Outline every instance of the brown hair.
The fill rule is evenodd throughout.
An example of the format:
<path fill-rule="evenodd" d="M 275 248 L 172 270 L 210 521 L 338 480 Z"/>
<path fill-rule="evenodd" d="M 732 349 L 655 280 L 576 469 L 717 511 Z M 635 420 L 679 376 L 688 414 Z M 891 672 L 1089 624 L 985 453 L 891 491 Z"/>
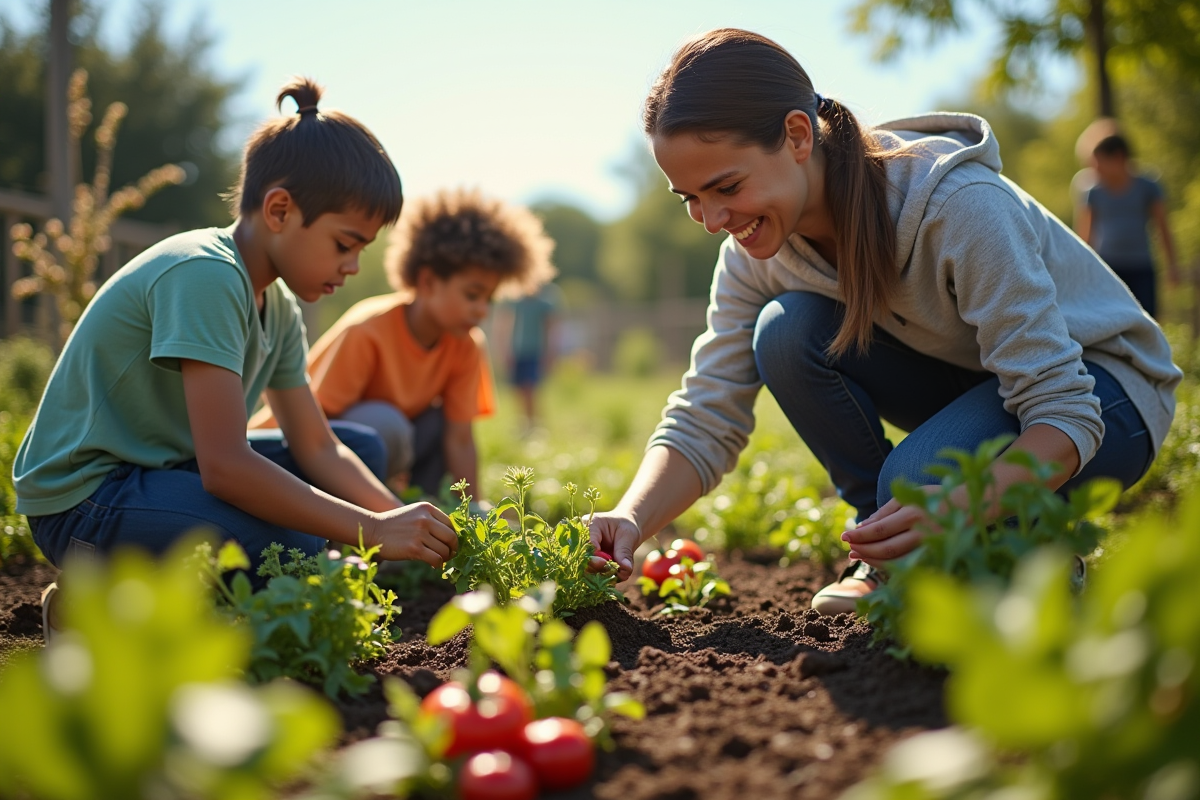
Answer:
<path fill-rule="evenodd" d="M 681 46 L 651 89 L 643 111 L 644 131 L 650 136 L 697 135 L 708 140 L 730 135 L 741 144 L 755 144 L 769 151 L 777 151 L 786 142 L 785 117 L 794 110 L 806 113 L 812 122 L 817 148 L 825 160 L 825 192 L 837 239 L 837 266 L 841 296 L 846 308 L 842 325 L 829 347 L 831 355 L 841 355 L 853 346 L 861 352 L 870 344 L 875 318 L 886 313 L 899 284 L 895 225 L 888 208 L 884 160 L 890 155 L 862 130 L 853 114 L 841 103 L 817 95 L 804 68 L 776 42 L 754 33 L 736 29 L 717 29 L 697 37 Z"/>
<path fill-rule="evenodd" d="M 555 244 L 546 234 L 540 221 L 529 209 L 482 196 L 477 190 L 442 190 L 431 197 L 417 199 L 406 208 L 392 234 L 385 260 L 389 281 L 397 291 L 415 288 L 420 269 L 427 268 L 440 278 L 446 279 L 467 268 L 478 267 L 501 275 L 497 297 L 512 297 L 532 293 L 555 276 L 556 271 L 550 259 Z"/>
<path fill-rule="evenodd" d="M 282 88 L 277 97 L 276 106 L 281 111 L 284 99 L 290 97 L 298 104 L 296 114 L 266 121 L 253 133 L 245 147 L 239 181 L 226 196 L 235 214 L 250 214 L 259 208 L 267 191 L 278 186 L 287 190 L 299 208 L 307 227 L 324 213 L 337 213 L 354 208 L 389 225 L 399 217 L 403 201 L 400 179 L 393 164 L 382 146 L 370 131 L 354 118 L 337 111 L 321 111 L 317 108 L 324 89 L 311 79 L 297 77 Z"/>

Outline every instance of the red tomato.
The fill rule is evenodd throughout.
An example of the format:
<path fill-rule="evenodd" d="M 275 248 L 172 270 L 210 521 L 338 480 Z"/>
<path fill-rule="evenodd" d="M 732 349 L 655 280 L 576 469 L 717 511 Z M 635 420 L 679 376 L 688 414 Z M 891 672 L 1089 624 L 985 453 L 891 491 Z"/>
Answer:
<path fill-rule="evenodd" d="M 555 790 L 571 788 L 584 782 L 591 776 L 595 763 L 594 746 L 581 725 L 574 720 L 556 717 L 533 721 L 525 726 L 523 733 L 523 754 L 535 773 L 542 789 Z"/>
<path fill-rule="evenodd" d="M 608 553 L 604 551 L 600 550 L 595 550 L 593 556 L 602 558 L 606 561 L 614 561 L 613 557 Z"/>
<path fill-rule="evenodd" d="M 473 704 L 467 689 L 457 682 L 449 682 L 437 688 L 422 701 L 421 708 L 424 713 L 442 715 L 450 720 L 451 741 L 445 753 L 447 758 L 510 746 L 515 737 L 519 736 L 522 729 L 532 718 L 532 707 L 529 699 L 518 685 L 494 672 L 488 672 L 481 676 L 477 685 L 483 695 L 478 704 Z"/>
<path fill-rule="evenodd" d="M 534 800 L 537 796 L 537 783 L 534 772 L 528 764 L 504 751 L 493 751 L 476 754 L 467 761 L 458 778 L 459 800 Z"/>
<path fill-rule="evenodd" d="M 642 572 L 643 576 L 651 578 L 655 583 L 660 584 L 669 577 L 670 567 L 680 562 L 680 556 L 672 550 L 665 553 L 658 551 L 653 551 L 648 554 L 642 566 Z"/>
<path fill-rule="evenodd" d="M 695 562 L 705 561 L 705 555 L 699 544 L 689 539 L 678 538 L 671 543 L 671 549 L 677 552 L 681 558 L 688 558 Z"/>

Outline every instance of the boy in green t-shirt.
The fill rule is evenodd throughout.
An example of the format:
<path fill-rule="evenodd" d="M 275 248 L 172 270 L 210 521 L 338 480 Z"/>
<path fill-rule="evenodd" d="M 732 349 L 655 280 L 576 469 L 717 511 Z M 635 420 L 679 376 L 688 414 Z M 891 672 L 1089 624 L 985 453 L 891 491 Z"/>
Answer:
<path fill-rule="evenodd" d="M 168 238 L 128 263 L 98 292 L 66 344 L 13 465 L 19 512 L 26 514 L 36 543 L 55 565 L 129 544 L 161 553 L 187 531 L 202 526 L 241 543 L 253 559 L 272 541 L 313 554 L 328 540 L 357 544 L 360 526 L 367 546 L 380 545 L 383 559 L 415 559 L 439 566 L 455 552 L 457 541 L 447 516 L 426 502 L 402 506 L 380 480 L 385 469 L 383 444 L 370 429 L 345 422 L 330 427 L 305 377 L 306 337 L 296 296 L 309 302 L 333 291 L 358 270 L 358 256 L 382 226 L 396 221 L 403 202 L 398 174 L 380 144 L 364 126 L 345 114 L 316 110 L 322 89 L 309 80 L 297 80 L 280 91 L 277 106 L 288 96 L 298 104 L 296 115 L 263 123 L 246 146 L 240 182 L 233 195 L 237 218 L 229 228 L 192 231 Z M 280 426 L 280 435 L 247 440 L 247 417 L 263 392 Z M 53 626 L 52 585 L 43 598 L 48 630 Z"/>

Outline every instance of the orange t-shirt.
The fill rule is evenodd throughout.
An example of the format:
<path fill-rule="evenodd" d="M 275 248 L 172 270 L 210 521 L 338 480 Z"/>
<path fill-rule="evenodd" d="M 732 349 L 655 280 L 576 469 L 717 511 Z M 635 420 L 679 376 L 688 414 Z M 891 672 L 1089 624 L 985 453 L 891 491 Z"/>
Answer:
<path fill-rule="evenodd" d="M 366 299 L 353 306 L 318 340 L 309 354 L 308 369 L 312 391 L 328 417 L 336 418 L 354 404 L 375 399 L 392 403 L 411 419 L 424 412 L 440 397 L 446 420 L 466 423 L 479 416 L 490 416 L 495 410 L 494 390 L 486 353 L 486 341 L 480 329 L 472 329 L 470 338 L 459 338 L 445 333 L 431 349 L 425 349 L 414 338 L 405 319 L 406 297 L 396 293 Z M 267 418 L 253 427 L 275 427 L 274 418 Z"/>

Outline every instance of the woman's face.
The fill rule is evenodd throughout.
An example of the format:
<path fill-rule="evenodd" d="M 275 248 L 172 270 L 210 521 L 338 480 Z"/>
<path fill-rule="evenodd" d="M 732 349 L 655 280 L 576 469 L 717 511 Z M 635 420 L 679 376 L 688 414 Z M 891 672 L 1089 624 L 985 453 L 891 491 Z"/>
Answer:
<path fill-rule="evenodd" d="M 802 214 L 810 200 L 812 138 L 806 115 L 796 111 L 787 120 L 802 116 L 806 133 L 796 137 L 791 128 L 783 146 L 772 153 L 755 144 L 740 144 L 728 136 L 708 142 L 691 133 L 652 137 L 651 146 L 656 161 L 669 180 L 672 191 L 683 198 L 691 217 L 713 234 L 723 230 L 733 235 L 753 258 L 766 259 L 775 256 L 792 233 L 800 232 Z"/>

